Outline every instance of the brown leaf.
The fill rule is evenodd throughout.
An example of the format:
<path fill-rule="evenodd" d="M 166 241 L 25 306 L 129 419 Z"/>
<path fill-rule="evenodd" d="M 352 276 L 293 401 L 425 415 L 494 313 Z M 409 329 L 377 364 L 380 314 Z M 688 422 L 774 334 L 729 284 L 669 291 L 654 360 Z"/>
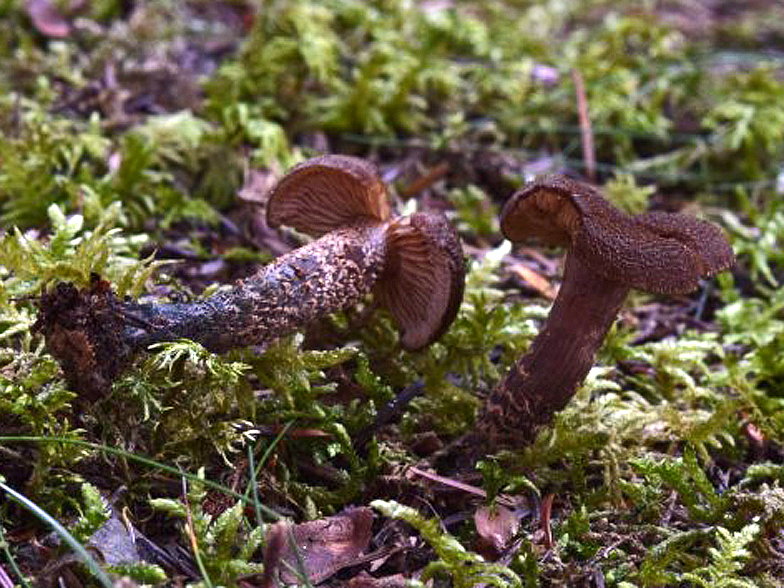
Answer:
<path fill-rule="evenodd" d="M 522 264 L 517 263 L 511 266 L 510 271 L 515 274 L 542 296 L 550 300 L 554 300 L 557 293 L 555 289 L 547 279 L 535 271 Z"/>
<path fill-rule="evenodd" d="M 65 38 L 70 34 L 71 30 L 69 22 L 65 19 L 54 4 L 48 0 L 28 0 L 26 3 L 26 11 L 35 29 L 40 33 L 48 37 L 55 38 Z"/>
<path fill-rule="evenodd" d="M 474 514 L 474 520 L 477 532 L 484 542 L 490 546 L 497 553 L 501 553 L 507 545 L 512 537 L 516 534 L 519 527 L 519 520 L 511 510 L 501 505 L 496 505 L 492 507 L 481 506 Z"/>
<path fill-rule="evenodd" d="M 552 533 L 551 522 L 552 506 L 555 495 L 551 493 L 546 495 L 542 501 L 540 513 L 540 523 L 544 538 L 544 544 L 547 549 L 551 549 L 554 543 Z"/>
<path fill-rule="evenodd" d="M 283 583 L 296 583 L 297 577 L 293 570 L 299 569 L 298 559 L 300 559 L 310 582 L 317 585 L 343 568 L 355 564 L 358 557 L 369 546 L 373 516 L 372 509 L 363 507 L 351 509 L 337 515 L 292 526 L 285 523 L 277 523 L 270 528 L 267 539 L 268 544 L 274 546 L 265 557 L 265 568 L 270 567 L 269 574 L 281 563 L 280 570 Z M 274 553 L 280 548 L 280 539 L 284 532 L 286 537 L 285 545 L 280 553 Z"/>
<path fill-rule="evenodd" d="M 408 585 L 406 579 L 400 574 L 396 574 L 392 576 L 388 576 L 381 578 L 376 578 L 362 571 L 359 575 L 351 579 L 348 584 L 348 588 L 403 588 Z"/>

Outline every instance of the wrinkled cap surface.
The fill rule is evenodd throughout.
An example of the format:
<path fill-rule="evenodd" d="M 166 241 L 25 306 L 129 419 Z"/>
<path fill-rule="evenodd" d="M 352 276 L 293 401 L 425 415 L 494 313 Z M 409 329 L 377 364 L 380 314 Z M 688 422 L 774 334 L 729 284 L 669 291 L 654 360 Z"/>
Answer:
<path fill-rule="evenodd" d="M 272 228 L 285 225 L 317 238 L 333 230 L 359 222 L 376 221 L 382 222 L 390 219 L 391 213 L 385 184 L 381 179 L 375 166 L 366 160 L 349 156 L 330 154 L 307 160 L 294 167 L 276 183 L 271 192 L 267 204 L 267 222 Z"/>
<path fill-rule="evenodd" d="M 420 349 L 438 339 L 450 326 L 456 315 L 463 297 L 465 270 L 462 248 L 456 231 L 443 215 L 431 213 L 417 213 L 391 222 L 387 231 L 388 247 L 388 261 L 384 273 L 377 286 L 376 296 L 388 308 L 401 332 L 401 345 L 408 350 Z"/>
<path fill-rule="evenodd" d="M 617 209 L 595 189 L 585 184 L 558 176 L 549 176 L 534 181 L 515 194 L 505 205 L 501 215 L 501 228 L 506 237 L 515 242 L 536 238 L 545 244 L 566 246 L 595 272 L 603 277 L 638 289 L 655 293 L 686 293 L 697 288 L 700 280 L 730 267 L 734 262 L 733 252 L 721 229 L 712 223 L 682 214 L 655 212 L 632 216 Z"/>

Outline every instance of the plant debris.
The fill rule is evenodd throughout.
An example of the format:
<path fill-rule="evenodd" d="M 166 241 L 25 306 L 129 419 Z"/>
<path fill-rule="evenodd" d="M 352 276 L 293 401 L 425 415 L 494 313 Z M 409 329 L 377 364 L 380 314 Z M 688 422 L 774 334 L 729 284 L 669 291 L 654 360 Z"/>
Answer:
<path fill-rule="evenodd" d="M 280 569 L 281 580 L 287 584 L 295 583 L 298 578 L 297 572 L 301 570 L 310 583 L 318 584 L 336 573 L 343 568 L 359 564 L 359 557 L 368 547 L 371 537 L 372 511 L 367 508 L 356 508 L 328 518 L 295 525 L 277 523 L 270 528 L 267 539 L 268 546 L 265 555 L 265 574 L 273 573 L 276 568 Z"/>

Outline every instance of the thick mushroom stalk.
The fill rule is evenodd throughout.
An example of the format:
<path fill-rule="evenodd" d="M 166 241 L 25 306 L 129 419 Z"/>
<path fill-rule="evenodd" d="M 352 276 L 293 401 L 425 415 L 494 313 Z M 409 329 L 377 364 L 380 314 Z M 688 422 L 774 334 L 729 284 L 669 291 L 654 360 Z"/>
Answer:
<path fill-rule="evenodd" d="M 687 293 L 697 288 L 700 280 L 730 267 L 734 260 L 732 251 L 720 228 L 708 222 L 681 214 L 653 213 L 631 216 L 616 209 L 592 187 L 561 177 L 552 176 L 533 182 L 517 193 L 506 203 L 501 215 L 501 226 L 505 236 L 514 242 L 535 238 L 548 245 L 559 245 L 568 247 L 562 285 L 546 320 L 530 349 L 491 393 L 479 422 L 484 429 L 482 434 L 491 444 L 531 442 L 540 428 L 549 423 L 557 412 L 564 408 L 585 378 L 630 289 L 665 294 Z"/>
<path fill-rule="evenodd" d="M 356 304 L 371 291 L 383 269 L 386 255 L 385 231 L 383 226 L 358 226 L 337 230 L 270 263 L 246 281 L 239 282 L 229 291 L 217 294 L 203 301 L 189 303 L 145 304 L 125 314 L 134 320 L 127 328 L 127 337 L 137 349 L 146 348 L 149 344 L 186 338 L 198 341 L 211 351 L 218 353 L 251 344 L 260 345 L 291 332 L 312 322 L 321 316 Z"/>
<path fill-rule="evenodd" d="M 389 309 L 401 332 L 401 345 L 408 350 L 420 349 L 436 340 L 452 323 L 462 297 L 464 277 L 462 250 L 456 232 L 443 215 L 423 213 L 392 219 L 385 185 L 372 164 L 353 157 L 329 155 L 302 162 L 281 179 L 272 190 L 267 206 L 268 223 L 274 227 L 284 223 L 318 239 L 275 260 L 251 277 L 228 290 L 199 302 L 162 304 L 119 301 L 102 281 L 82 292 L 64 283 L 42 296 L 37 326 L 45 335 L 48 349 L 59 361 L 71 386 L 90 397 L 101 396 L 137 353 L 153 343 L 188 338 L 217 353 L 247 345 L 262 345 L 304 326 L 321 316 L 353 306 L 373 291 Z"/>

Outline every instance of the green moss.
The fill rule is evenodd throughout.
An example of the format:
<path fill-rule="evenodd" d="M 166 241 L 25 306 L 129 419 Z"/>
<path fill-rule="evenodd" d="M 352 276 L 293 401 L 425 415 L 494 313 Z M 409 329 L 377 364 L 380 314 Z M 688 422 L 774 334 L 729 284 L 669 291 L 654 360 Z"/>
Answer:
<path fill-rule="evenodd" d="M 239 2 L 236 14 L 249 26 L 248 35 L 214 54 L 198 41 L 224 21 L 201 13 L 215 3 L 135 3 L 132 24 L 125 3 L 106 0 L 86 6 L 82 18 L 98 21 L 59 41 L 36 33 L 22 2 L 0 2 L 0 424 L 16 433 L 59 439 L 22 456 L 27 490 L 60 514 L 59 505 L 95 466 L 93 452 L 69 441 L 96 440 L 223 478 L 244 470 L 245 450 L 266 455 L 262 479 L 277 501 L 309 518 L 371 500 L 376 483 L 414 461 L 410 441 L 434 432 L 446 442 L 472 428 L 480 400 L 529 346 L 548 310 L 545 301 L 526 299 L 508 285 L 509 244 L 481 252 L 498 240 L 499 181 L 493 164 L 501 160 L 503 184 L 518 185 L 534 170 L 582 171 L 582 141 L 572 71 L 585 82 L 600 183 L 619 206 L 633 212 L 682 205 L 725 226 L 739 263 L 690 301 L 632 297 L 580 393 L 529 449 L 486 456 L 481 469 L 489 496 L 556 496 L 551 519 L 555 542 L 545 556 L 535 519 L 525 519 L 509 567 L 486 563 L 470 550 L 471 530 L 458 539 L 391 501 L 377 506 L 382 513 L 410 522 L 433 549 L 427 573 L 435 582 L 580 586 L 601 572 L 606 586 L 709 585 L 774 585 L 776 569 L 768 545 L 784 526 L 781 467 L 770 461 L 784 441 L 784 246 L 784 213 L 775 180 L 781 173 L 784 115 L 781 63 L 772 52 L 783 21 L 771 7 L 730 19 L 711 12 L 714 36 L 679 26 L 680 3 L 592 2 L 413 3 L 405 0 L 270 2 L 259 11 Z M 80 406 L 35 332 L 35 295 L 59 279 L 88 284 L 94 272 L 111 281 L 120 295 L 138 296 L 159 282 L 187 292 L 189 285 L 155 273 L 157 264 L 140 256 L 191 220 L 200 227 L 218 225 L 252 170 L 274 176 L 322 147 L 374 158 L 391 177 L 420 155 L 450 162 L 449 173 L 430 194 L 462 231 L 472 258 L 465 297 L 453 326 L 438 343 L 419 353 L 402 352 L 390 316 L 368 303 L 332 317 L 306 336 L 296 335 L 268 347 L 218 357 L 187 341 L 151 349 L 98 406 Z M 203 511 L 204 490 L 197 483 L 183 502 L 154 503 L 182 521 L 190 508 L 205 577 L 228 584 L 255 568 L 244 545 L 258 545 L 262 532 L 244 520 L 238 503 L 216 517 Z M 112 456 L 100 464 L 130 487 L 129 508 L 136 513 L 161 486 L 133 464 Z M 380 408 L 416 382 L 424 390 L 393 423 L 374 430 Z M 662 340 L 635 342 L 656 310 L 679 317 Z M 248 252 L 231 242 L 226 259 L 266 262 L 268 252 Z M 92 529 L 93 494 L 79 528 Z M 200 71 L 183 73 L 181 47 Z M 438 514 L 452 514 L 444 502 L 425 497 Z M 5 508 L 5 526 L 21 522 Z M 169 93 L 156 85 L 163 71 Z M 358 445 L 369 430 L 379 437 Z"/>

